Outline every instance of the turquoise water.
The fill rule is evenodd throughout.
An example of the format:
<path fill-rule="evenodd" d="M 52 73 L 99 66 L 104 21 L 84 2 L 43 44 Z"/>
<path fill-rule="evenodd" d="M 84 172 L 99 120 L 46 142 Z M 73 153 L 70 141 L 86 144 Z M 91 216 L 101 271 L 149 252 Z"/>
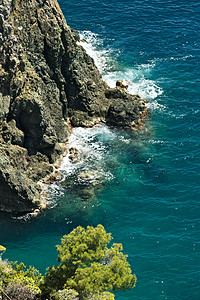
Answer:
<path fill-rule="evenodd" d="M 126 80 L 129 85 L 129 91 L 147 98 L 150 111 L 150 117 L 143 132 L 135 133 L 99 126 L 94 129 L 75 129 L 69 141 L 70 145 L 77 147 L 83 155 L 79 162 L 72 164 L 66 157 L 62 166 L 63 182 L 50 186 L 49 193 L 50 208 L 35 219 L 15 219 L 8 214 L 0 214 L 0 243 L 7 247 L 6 257 L 13 260 L 23 261 L 27 264 L 33 264 L 44 273 L 46 267 L 55 263 L 57 257 L 55 246 L 63 235 L 78 225 L 95 225 L 102 222 L 108 232 L 112 232 L 115 242 L 122 242 L 132 268 L 138 277 L 137 286 L 131 291 L 116 293 L 116 300 L 144 299 L 148 300 L 173 299 L 182 299 L 195 300 L 200 299 L 200 171 L 200 105 L 200 50 L 199 21 L 200 5 L 199 1 L 152 0 L 138 1 L 103 0 L 73 1 L 60 0 L 59 2 L 69 25 L 76 29 L 88 43 L 82 42 L 88 53 L 93 56 L 106 81 L 113 87 L 117 79 Z M 76 175 L 91 169 L 97 181 L 93 187 Z M 83 198 L 83 194 L 88 191 L 91 195 L 90 199 Z"/>

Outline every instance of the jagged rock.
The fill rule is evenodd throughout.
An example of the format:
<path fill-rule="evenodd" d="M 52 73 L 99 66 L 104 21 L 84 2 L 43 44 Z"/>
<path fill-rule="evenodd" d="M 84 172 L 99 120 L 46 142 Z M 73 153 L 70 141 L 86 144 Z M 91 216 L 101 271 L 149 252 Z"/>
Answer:
<path fill-rule="evenodd" d="M 2 124 L 0 131 L 4 141 L 8 144 L 18 145 L 23 147 L 24 141 L 24 133 L 20 129 L 16 127 L 16 121 L 14 120 L 12 120 L 7 123 L 6 121 L 3 121 Z"/>
<path fill-rule="evenodd" d="M 29 211 L 40 206 L 40 197 L 41 187 L 30 179 L 28 177 L 24 171 L 28 166 L 27 161 L 27 157 L 28 153 L 27 150 L 18 146 L 12 146 L 4 147 L 0 146 L 0 193 L 1 197 L 0 206 L 0 210 L 11 211 L 19 211 L 17 212 Z"/>
<path fill-rule="evenodd" d="M 125 85 L 123 82 L 123 80 L 117 80 L 116 83 L 116 87 L 120 87 L 126 89 L 128 88 L 128 85 Z"/>
<path fill-rule="evenodd" d="M 15 0 L 0 0 L 0 156 L 1 160 L 0 169 L 0 209 L 11 211 L 32 211 L 40 207 L 42 202 L 41 193 L 41 181 L 55 171 L 54 165 L 66 152 L 65 144 L 70 133 L 70 126 L 84 126 L 89 127 L 102 121 L 117 126 L 136 126 L 147 108 L 141 104 L 141 99 L 130 95 L 120 88 L 110 89 L 103 80 L 93 60 L 79 44 L 79 35 L 67 25 L 59 6 L 56 0 Z M 20 157 L 15 162 L 13 156 Z"/>
<path fill-rule="evenodd" d="M 106 96 L 108 99 L 112 99 L 112 102 L 109 108 L 108 113 L 106 117 L 107 124 L 116 126 L 125 127 L 130 127 L 132 128 L 138 126 L 141 122 L 142 119 L 145 115 L 147 111 L 145 103 L 146 103 L 146 99 L 142 99 L 138 96 L 134 96 L 127 93 L 124 89 L 120 88 L 115 88 L 113 89 L 107 89 L 106 92 Z"/>
<path fill-rule="evenodd" d="M 69 150 L 69 159 L 74 162 L 75 161 L 80 160 L 81 156 L 81 154 L 77 148 L 75 147 L 71 147 Z"/>
<path fill-rule="evenodd" d="M 62 175 L 58 170 L 54 170 L 56 171 L 49 177 L 48 178 L 45 182 L 46 183 L 51 183 L 57 181 L 61 181 L 62 179 Z"/>

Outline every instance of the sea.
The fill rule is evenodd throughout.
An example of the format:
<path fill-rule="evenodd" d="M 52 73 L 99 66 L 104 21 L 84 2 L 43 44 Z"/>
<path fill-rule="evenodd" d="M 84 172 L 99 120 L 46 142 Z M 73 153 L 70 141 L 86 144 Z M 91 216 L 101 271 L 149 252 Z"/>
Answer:
<path fill-rule="evenodd" d="M 56 264 L 57 254 L 55 245 L 59 245 L 61 237 L 79 225 L 84 226 L 102 224 L 108 232 L 112 233 L 114 243 L 123 243 L 123 252 L 128 255 L 128 260 L 137 278 L 136 288 L 126 291 L 119 291 L 115 293 L 116 300 L 200 300 L 200 20 L 200 0 L 195 0 L 86 0 L 58 0 L 69 25 L 81 35 L 80 43 L 93 58 L 104 79 L 111 87 L 115 86 L 116 80 L 121 79 L 129 86 L 128 91 L 148 100 L 149 113 L 143 128 L 137 131 L 129 131 L 100 124 L 94 128 L 75 128 L 69 139 L 69 146 L 78 148 L 80 159 L 72 162 L 67 155 L 61 166 L 62 181 L 54 183 L 46 188 L 50 207 L 34 219 L 30 215 L 19 217 L 4 213 L 0 213 L 0 243 L 7 248 L 4 258 L 35 266 L 44 274 L 47 267 Z"/>

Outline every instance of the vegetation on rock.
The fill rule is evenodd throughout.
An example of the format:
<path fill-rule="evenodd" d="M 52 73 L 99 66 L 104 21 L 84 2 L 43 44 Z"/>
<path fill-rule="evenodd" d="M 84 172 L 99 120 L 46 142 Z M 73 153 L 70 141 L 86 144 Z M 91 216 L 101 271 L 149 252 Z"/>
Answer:
<path fill-rule="evenodd" d="M 90 300 L 94 299 L 109 300 L 114 300 L 114 294 L 110 293 L 111 289 L 115 291 L 121 289 L 125 290 L 135 287 L 136 276 L 131 274 L 130 264 L 127 261 L 127 256 L 122 253 L 122 244 L 114 244 L 109 248 L 107 247 L 112 238 L 110 233 L 107 233 L 101 224 L 96 227 L 88 226 L 86 229 L 80 226 L 75 229 L 70 233 L 61 239 L 61 245 L 57 245 L 58 255 L 58 260 L 60 264 L 47 269 L 47 273 L 44 277 L 33 267 L 26 268 L 23 263 L 19 264 L 6 261 L 1 259 L 2 252 L 6 249 L 0 245 L 0 287 L 1 291 L 9 296 L 13 300 L 49 299 L 56 300 L 66 299 L 73 300 Z"/>
<path fill-rule="evenodd" d="M 17 264 L 17 262 L 9 262 L 1 258 L 2 252 L 0 258 L 0 290 L 3 295 L 7 295 L 13 300 L 26 300 L 24 299 L 31 300 L 36 299 L 36 296 L 41 294 L 41 291 L 39 287 L 42 276 L 35 268 L 30 266 L 27 270 L 23 263 Z"/>

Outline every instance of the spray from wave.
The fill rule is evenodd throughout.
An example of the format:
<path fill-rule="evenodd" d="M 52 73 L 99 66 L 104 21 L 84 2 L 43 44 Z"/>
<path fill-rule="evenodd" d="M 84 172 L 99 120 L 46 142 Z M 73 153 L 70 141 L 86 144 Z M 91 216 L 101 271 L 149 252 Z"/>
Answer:
<path fill-rule="evenodd" d="M 93 128 L 74 128 L 68 140 L 69 148 L 69 152 L 63 161 L 59 169 L 62 176 L 61 182 L 55 182 L 49 186 L 47 186 L 49 196 L 49 200 L 53 204 L 50 206 L 56 205 L 57 199 L 65 195 L 66 193 L 71 194 L 71 198 L 84 200 L 93 197 L 103 185 L 113 179 L 113 175 L 107 165 L 107 160 L 109 156 L 109 152 L 106 146 L 106 139 L 111 140 L 115 137 L 113 132 L 105 125 L 98 125 Z M 75 151 L 75 158 L 71 157 L 70 150 Z"/>
<path fill-rule="evenodd" d="M 145 98 L 150 102 L 149 106 L 153 109 L 164 109 L 164 106 L 159 104 L 157 101 L 153 104 L 153 100 L 163 93 L 163 90 L 152 80 L 147 78 L 155 66 L 155 62 L 153 61 L 147 64 L 142 64 L 133 66 L 128 68 L 122 65 L 119 65 L 116 52 L 112 49 L 108 48 L 103 48 L 103 41 L 98 35 L 88 31 L 79 32 L 81 40 L 79 43 L 94 60 L 96 65 L 100 71 L 104 79 L 110 87 L 115 87 L 116 82 L 119 78 L 129 85 L 128 92 L 132 94 L 138 94 L 140 97 Z"/>

